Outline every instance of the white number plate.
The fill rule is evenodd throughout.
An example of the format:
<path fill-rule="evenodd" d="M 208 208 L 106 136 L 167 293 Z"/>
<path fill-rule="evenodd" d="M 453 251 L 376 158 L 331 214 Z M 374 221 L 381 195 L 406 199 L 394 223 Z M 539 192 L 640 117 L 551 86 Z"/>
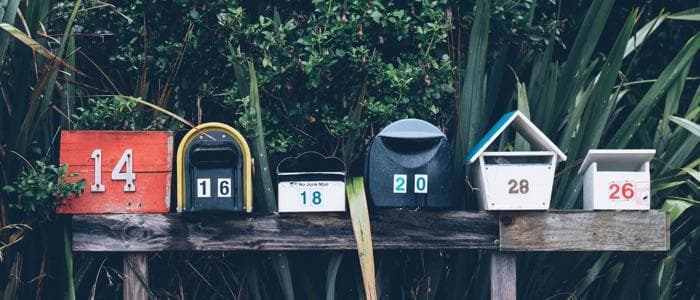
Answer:
<path fill-rule="evenodd" d="M 279 212 L 340 212 L 345 211 L 345 183 L 341 181 L 292 181 L 290 182 L 279 182 L 278 187 L 278 208 Z"/>

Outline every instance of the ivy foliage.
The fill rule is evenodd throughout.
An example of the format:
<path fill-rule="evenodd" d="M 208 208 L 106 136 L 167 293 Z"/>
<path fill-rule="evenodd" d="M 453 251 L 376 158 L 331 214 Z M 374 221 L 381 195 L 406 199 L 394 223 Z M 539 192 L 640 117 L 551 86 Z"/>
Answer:
<path fill-rule="evenodd" d="M 428 120 L 448 131 L 454 122 L 453 113 L 467 39 L 457 38 L 470 30 L 473 3 L 448 1 L 325 1 L 211 1 L 203 3 L 187 1 L 137 1 L 115 1 L 114 5 L 88 10 L 79 16 L 77 31 L 85 33 L 77 42 L 84 53 L 101 53 L 91 59 L 104 70 L 105 78 L 89 78 L 91 85 L 148 99 L 195 122 L 220 121 L 232 124 L 250 135 L 246 109 L 247 79 L 235 71 L 249 61 L 254 62 L 259 84 L 267 147 L 273 157 L 311 149 L 332 155 L 343 151 L 342 138 L 359 132 L 363 142 L 390 122 L 404 118 L 418 118 Z M 549 37 L 558 35 L 559 24 L 553 16 L 554 3 L 544 1 L 501 1 L 492 8 L 492 17 L 499 20 L 491 35 L 494 43 L 504 47 L 516 45 L 522 53 L 543 48 Z M 83 103 L 88 110 L 103 109 L 93 103 Z M 148 128 L 150 121 L 143 118 L 135 124 Z M 67 3 L 58 10 L 69 11 L 71 4 Z M 89 64 L 82 69 L 94 68 Z"/>
<path fill-rule="evenodd" d="M 13 207 L 25 213 L 47 218 L 53 214 L 56 206 L 63 199 L 81 194 L 86 183 L 84 179 L 72 181 L 66 179 L 78 176 L 74 173 L 68 173 L 68 166 L 65 164 L 58 166 L 41 161 L 36 161 L 34 167 L 25 171 L 19 176 L 18 180 L 4 187 L 3 191 L 17 195 L 14 201 L 10 203 L 10 207 Z"/>

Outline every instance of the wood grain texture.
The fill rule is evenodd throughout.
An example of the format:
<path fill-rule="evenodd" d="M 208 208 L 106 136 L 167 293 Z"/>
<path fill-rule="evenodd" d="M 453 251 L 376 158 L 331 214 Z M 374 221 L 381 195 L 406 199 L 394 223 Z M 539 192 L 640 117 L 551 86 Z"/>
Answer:
<path fill-rule="evenodd" d="M 169 211 L 172 169 L 173 145 L 173 137 L 171 132 L 107 131 L 62 131 L 61 136 L 60 163 L 69 165 L 68 171 L 79 175 L 70 180 L 86 179 L 86 184 L 84 192 L 80 197 L 66 199 L 57 209 L 57 213 L 68 214 L 121 213 L 164 213 Z M 126 149 L 132 149 L 133 159 L 133 171 L 136 176 L 134 181 L 136 192 L 124 192 L 124 180 L 111 180 L 111 173 Z M 101 163 L 102 183 L 105 187 L 105 192 L 90 192 L 90 186 L 95 180 L 95 161 L 90 157 L 95 149 L 101 149 Z"/>
<path fill-rule="evenodd" d="M 491 295 L 491 300 L 515 300 L 517 296 L 516 289 L 517 285 L 516 280 L 516 257 L 515 253 L 503 252 L 491 252 L 490 269 Z"/>
<path fill-rule="evenodd" d="M 667 217 L 662 210 L 640 211 L 572 211 L 505 213 L 500 216 L 500 251 L 667 251 L 669 247 L 669 226 Z"/>
<path fill-rule="evenodd" d="M 140 252 L 186 250 L 216 251 L 221 250 L 346 250 L 357 249 L 349 215 L 340 213 L 322 213 L 318 214 L 163 214 L 73 215 L 73 250 L 89 252 Z M 382 210 L 373 212 L 370 218 L 374 249 L 498 249 L 498 221 L 496 215 L 480 212 L 450 211 L 436 212 L 405 210 Z"/>
<path fill-rule="evenodd" d="M 123 257 L 123 300 L 135 300 L 148 299 L 148 293 L 146 288 L 148 283 L 148 275 L 147 254 L 128 254 Z"/>

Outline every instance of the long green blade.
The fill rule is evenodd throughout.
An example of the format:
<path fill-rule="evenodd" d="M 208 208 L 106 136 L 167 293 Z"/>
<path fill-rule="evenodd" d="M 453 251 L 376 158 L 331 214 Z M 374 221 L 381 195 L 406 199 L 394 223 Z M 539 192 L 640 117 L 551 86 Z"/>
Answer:
<path fill-rule="evenodd" d="M 363 177 L 354 177 L 347 183 L 346 190 L 354 234 L 357 244 L 358 252 L 362 274 L 365 295 L 367 300 L 377 300 L 377 295 L 373 249 L 367 200 L 365 194 L 364 181 Z"/>
<path fill-rule="evenodd" d="M 609 147 L 614 148 L 620 148 L 626 146 L 640 127 L 642 123 L 647 117 L 663 93 L 665 93 L 674 81 L 679 79 L 680 75 L 688 64 L 692 62 L 700 48 L 700 33 L 696 33 L 686 44 L 666 67 L 656 81 L 649 89 L 612 138 Z"/>

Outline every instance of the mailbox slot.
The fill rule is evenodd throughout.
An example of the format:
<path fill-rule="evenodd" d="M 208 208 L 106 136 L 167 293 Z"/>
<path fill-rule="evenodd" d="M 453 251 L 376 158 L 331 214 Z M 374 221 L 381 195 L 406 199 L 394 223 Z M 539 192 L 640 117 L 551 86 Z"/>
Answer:
<path fill-rule="evenodd" d="M 197 146 L 192 150 L 190 159 L 195 166 L 208 167 L 212 167 L 224 164 L 234 164 L 237 159 L 237 147 L 232 143 L 224 145 L 219 146 L 215 145 Z"/>
<path fill-rule="evenodd" d="M 241 135 L 234 129 L 225 124 L 217 123 L 206 123 L 199 126 L 187 133 L 178 147 L 177 163 L 178 179 L 178 211 L 196 212 L 201 211 L 252 211 L 252 167 L 250 151 L 247 144 Z"/>

